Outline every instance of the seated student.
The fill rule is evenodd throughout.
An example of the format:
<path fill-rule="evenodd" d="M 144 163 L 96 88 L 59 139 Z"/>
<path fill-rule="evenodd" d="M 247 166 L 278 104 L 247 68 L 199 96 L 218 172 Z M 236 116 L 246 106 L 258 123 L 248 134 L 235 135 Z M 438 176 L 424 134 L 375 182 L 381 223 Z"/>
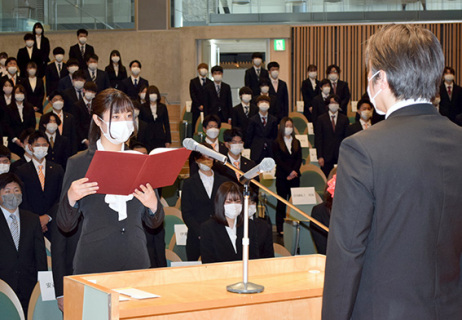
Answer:
<path fill-rule="evenodd" d="M 270 62 L 267 67 L 269 72 L 271 84 L 269 94 L 272 96 L 276 97 L 279 113 L 277 116 L 278 120 L 282 119 L 284 117 L 288 116 L 289 112 L 289 105 L 288 90 L 287 85 L 285 81 L 279 79 L 279 71 L 280 65 L 276 62 Z"/>
<path fill-rule="evenodd" d="M 201 224 L 200 231 L 200 249 L 201 259 L 203 263 L 223 262 L 241 260 L 242 258 L 242 242 L 244 230 L 243 196 L 240 186 L 233 182 L 229 181 L 222 184 L 218 189 L 214 201 L 214 215 L 205 222 Z M 259 258 L 257 238 L 253 223 L 249 223 L 249 228 L 248 235 L 250 240 L 249 249 L 249 258 L 254 259 Z"/>
<path fill-rule="evenodd" d="M 309 122 L 313 122 L 311 110 L 312 110 L 312 101 L 317 95 L 321 93 L 320 86 L 320 82 L 317 78 L 318 73 L 317 72 L 317 66 L 312 64 L 307 67 L 307 78 L 302 82 L 301 91 L 304 103 L 304 112 L 303 112 L 305 116 Z"/>
<path fill-rule="evenodd" d="M 258 165 L 264 157 L 273 157 L 272 150 L 272 142 L 276 139 L 278 130 L 278 121 L 276 117 L 268 113 L 268 109 L 270 108 L 270 98 L 267 96 L 260 96 L 255 100 L 259 109 L 259 113 L 250 118 L 246 138 L 251 150 L 251 160 L 255 161 Z"/>
<path fill-rule="evenodd" d="M 212 170 L 213 160 L 197 152 L 192 152 L 193 161 L 197 163 L 199 170 L 184 181 L 181 197 L 181 202 L 182 216 L 185 223 L 188 228 L 188 233 L 187 237 L 186 250 L 188 261 L 197 261 L 200 255 L 200 234 L 201 224 L 214 215 L 214 200 L 218 188 L 226 179 Z M 207 147 L 211 148 L 210 144 L 204 143 Z"/>
<path fill-rule="evenodd" d="M 2 85 L 3 92 L 4 93 L 0 95 L 0 106 L 1 122 L 2 128 L 4 123 L 4 118 L 6 111 L 7 107 L 13 100 L 13 90 L 14 86 L 12 81 L 9 79 L 7 79 L 3 81 L 3 87 Z"/>
<path fill-rule="evenodd" d="M 70 58 L 66 63 L 66 65 L 67 75 L 61 77 L 58 83 L 58 89 L 59 91 L 63 91 L 73 86 L 73 83 L 72 78 L 74 73 L 78 70 L 79 70 L 79 65 L 77 60 L 72 58 Z"/>
<path fill-rule="evenodd" d="M 56 211 L 51 209 L 57 205 L 60 197 L 64 171 L 60 165 L 46 160 L 49 144 L 47 135 L 40 131 L 36 131 L 29 136 L 29 147 L 33 153 L 32 161 L 17 168 L 16 173 L 23 182 L 25 187 L 23 194 L 23 202 L 20 208 L 33 212 L 39 216 L 44 235 L 53 243 L 52 233 L 49 231 L 50 223 L 55 224 Z"/>
<path fill-rule="evenodd" d="M 279 108 L 277 99 L 275 96 L 271 96 L 269 92 L 271 84 L 270 80 L 267 78 L 261 78 L 260 83 L 260 87 L 261 95 L 264 96 L 268 97 L 270 100 L 270 104 L 269 113 L 277 118 L 279 114 Z M 259 96 L 255 97 L 254 95 L 252 102 L 256 105 L 256 100 Z"/>
<path fill-rule="evenodd" d="M 27 77 L 23 79 L 22 83 L 26 90 L 27 101 L 33 105 L 34 111 L 41 113 L 43 112 L 43 104 L 45 93 L 45 88 L 44 83 L 42 79 L 36 76 L 37 70 L 37 64 L 32 61 L 27 64 Z"/>
<path fill-rule="evenodd" d="M 137 105 L 139 109 L 139 107 L 143 104 L 146 103 L 148 97 L 145 95 L 147 95 L 147 91 L 148 87 L 144 85 L 142 87 L 141 85 L 137 98 L 133 101 L 134 105 Z"/>
<path fill-rule="evenodd" d="M 99 92 L 111 87 L 110 81 L 108 76 L 106 72 L 98 68 L 98 63 L 99 57 L 95 54 L 93 54 L 88 56 L 86 63 L 87 63 L 87 67 L 84 70 L 86 81 L 91 81 L 96 83 Z"/>
<path fill-rule="evenodd" d="M 73 107 L 75 114 L 75 121 L 77 130 L 76 139 L 76 146 L 79 151 L 87 149 L 89 145 L 89 141 L 88 138 L 91 120 L 92 102 L 96 95 L 97 91 L 97 85 L 93 82 L 89 81 L 84 84 L 83 91 L 83 95 L 82 99 L 74 103 Z"/>
<path fill-rule="evenodd" d="M 78 43 L 70 47 L 69 52 L 69 58 L 73 58 L 77 60 L 79 65 L 79 68 L 83 70 L 86 66 L 87 57 L 95 53 L 93 46 L 87 44 L 88 31 L 84 29 L 78 29 L 77 32 L 77 37 Z"/>
<path fill-rule="evenodd" d="M 141 67 L 141 62 L 137 60 L 132 60 L 129 65 L 131 76 L 123 80 L 121 84 L 120 90 L 127 94 L 132 100 L 136 100 L 140 91 L 140 88 L 145 87 L 149 87 L 149 82 L 145 79 L 140 76 L 142 65 Z"/>
<path fill-rule="evenodd" d="M 120 52 L 117 50 L 112 50 L 110 54 L 109 60 L 109 64 L 105 67 L 105 71 L 108 76 L 111 86 L 112 87 L 120 90 L 122 80 L 127 79 L 127 72 L 125 67 L 122 62 Z"/>
<path fill-rule="evenodd" d="M 29 149 L 29 144 L 28 142 L 30 134 L 31 134 L 36 131 L 35 130 L 34 128 L 29 128 L 20 133 L 19 139 L 20 141 L 23 146 L 24 152 L 23 156 L 18 160 L 14 161 L 11 165 L 10 170 L 11 172 L 15 173 L 16 169 L 22 165 L 31 161 L 32 161 L 32 152 L 30 148 Z"/>
<path fill-rule="evenodd" d="M 6 173 L 10 171 L 11 159 L 11 153 L 9 149 L 3 145 L 0 145 L 0 174 Z"/>
<path fill-rule="evenodd" d="M 258 113 L 258 108 L 252 101 L 251 103 L 252 97 L 252 90 L 247 87 L 243 87 L 239 90 L 239 94 L 241 103 L 233 107 L 232 112 L 232 121 L 231 123 L 233 128 L 240 129 L 243 134 L 244 134 L 243 139 L 245 142 L 245 134 L 247 130 L 248 124 L 250 118 Z"/>
<path fill-rule="evenodd" d="M 322 170 L 327 177 L 336 163 L 337 165 L 340 145 L 343 140 L 346 136 L 346 131 L 349 125 L 349 120 L 347 116 L 339 112 L 340 102 L 340 98 L 336 95 L 331 95 L 328 97 L 329 105 L 328 104 L 329 112 L 318 117 L 315 129 L 315 144 L 318 158 L 318 162 Z"/>
<path fill-rule="evenodd" d="M 61 124 L 60 118 L 54 112 L 50 112 L 43 115 L 40 120 L 40 127 L 39 129 L 47 135 L 49 142 L 49 147 L 47 153 L 46 160 L 59 164 L 64 169 L 66 168 L 66 164 L 68 159 L 71 155 L 71 147 L 69 139 L 65 136 L 60 134 L 58 128 Z"/>
<path fill-rule="evenodd" d="M 311 214 L 311 216 L 321 223 L 327 227 L 329 227 L 331 211 L 335 188 L 336 174 L 336 168 L 334 168 L 329 176 L 328 181 L 325 187 L 324 196 L 324 202 L 313 207 Z M 326 254 L 328 234 L 329 233 L 310 221 L 310 231 L 318 252 L 320 254 Z"/>
<path fill-rule="evenodd" d="M 63 110 L 66 112 L 74 115 L 73 107 L 75 103 L 83 98 L 83 88 L 86 81 L 85 74 L 83 70 L 76 70 L 72 75 L 72 87 L 67 88 L 66 90 L 62 91 L 62 97 L 64 100 L 64 105 Z"/>
<path fill-rule="evenodd" d="M 62 47 L 57 47 L 53 49 L 54 61 L 47 65 L 45 70 L 46 88 L 46 93 L 48 97 L 53 91 L 58 90 L 60 80 L 66 77 L 69 73 L 67 68 L 67 64 L 63 61 L 65 52 Z"/>
<path fill-rule="evenodd" d="M 220 118 L 216 115 L 209 115 L 204 118 L 203 125 L 203 129 L 206 135 L 205 142 L 212 146 L 212 149 L 224 155 L 228 154 L 228 150 L 223 142 L 219 141 L 218 138 L 220 132 L 221 122 Z M 190 175 L 197 173 L 198 167 L 192 153 L 189 158 Z"/>
<path fill-rule="evenodd" d="M 311 111 L 312 122 L 315 128 L 319 116 L 328 112 L 328 102 L 327 98 L 329 97 L 331 89 L 331 82 L 327 79 L 322 79 L 319 84 L 320 89 L 320 93 L 312 99 L 312 103 L 310 107 Z"/>
<path fill-rule="evenodd" d="M 42 62 L 40 51 L 34 46 L 35 42 L 34 35 L 31 33 L 26 33 L 24 37 L 25 47 L 19 49 L 17 55 L 17 62 L 20 73 L 21 78 L 27 77 L 27 64 L 32 61 L 38 65 L 43 63 Z"/>
<path fill-rule="evenodd" d="M 6 61 L 8 57 L 8 54 L 5 52 L 0 52 L 0 77 L 2 77 L 6 76 L 8 72 L 6 66 Z"/>
<path fill-rule="evenodd" d="M 0 255 L 1 259 L 0 266 L 0 279 L 4 280 L 13 290 L 18 297 L 23 309 L 26 315 L 31 294 L 37 282 L 37 277 L 38 271 L 47 271 L 47 261 L 44 240 L 39 219 L 37 215 L 23 209 L 17 209 L 22 201 L 22 193 L 24 188 L 20 179 L 14 173 L 4 173 L 0 175 L 0 207 L 2 214 L 0 214 L 0 225 L 2 232 L 0 232 Z"/>
<path fill-rule="evenodd" d="M 211 115 L 213 114 L 218 116 L 222 122 L 225 122 L 231 124 L 232 98 L 231 91 L 231 87 L 227 84 L 222 81 L 223 75 L 223 68 L 219 65 L 212 67 L 211 71 L 214 81 L 209 83 L 205 85 L 204 90 L 204 101 L 205 115 Z"/>
<path fill-rule="evenodd" d="M 371 127 L 372 123 L 371 120 L 373 113 L 373 109 L 371 104 L 369 100 L 360 100 L 357 105 L 357 114 L 358 114 L 360 118 L 356 120 L 356 122 L 348 127 L 346 133 L 346 137 L 348 137 L 362 130 L 365 130 Z"/>
<path fill-rule="evenodd" d="M 272 230 L 272 225 L 268 215 L 263 218 L 261 216 L 260 218 L 257 212 L 258 204 L 258 192 L 254 191 L 255 189 L 253 185 L 250 191 L 249 216 L 250 220 L 249 223 L 254 225 L 254 229 L 255 229 L 258 248 L 259 258 L 270 258 L 274 257 L 274 252 Z"/>

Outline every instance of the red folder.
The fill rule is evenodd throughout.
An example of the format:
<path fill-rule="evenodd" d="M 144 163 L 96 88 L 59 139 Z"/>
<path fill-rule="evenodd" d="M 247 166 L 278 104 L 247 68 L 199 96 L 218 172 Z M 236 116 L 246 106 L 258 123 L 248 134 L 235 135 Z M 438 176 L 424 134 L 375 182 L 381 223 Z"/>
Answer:
<path fill-rule="evenodd" d="M 183 148 L 150 155 L 139 154 L 124 152 L 96 151 L 85 177 L 91 182 L 98 182 L 99 189 L 96 193 L 105 194 L 128 195 L 133 193 L 141 185 L 151 184 L 153 189 L 172 185 L 176 179 L 191 151 Z"/>

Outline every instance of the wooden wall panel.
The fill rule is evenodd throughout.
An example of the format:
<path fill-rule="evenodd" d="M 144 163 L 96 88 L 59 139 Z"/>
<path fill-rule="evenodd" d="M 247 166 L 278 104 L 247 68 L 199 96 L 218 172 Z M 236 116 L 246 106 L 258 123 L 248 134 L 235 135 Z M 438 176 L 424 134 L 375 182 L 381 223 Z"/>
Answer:
<path fill-rule="evenodd" d="M 302 81 L 307 78 L 307 68 L 311 63 L 318 66 L 318 80 L 326 77 L 325 71 L 328 65 L 333 64 L 339 65 L 341 69 L 340 80 L 348 81 L 353 101 L 358 101 L 367 90 L 367 76 L 363 53 L 367 39 L 379 29 L 384 24 L 369 24 L 367 25 L 343 25 L 321 26 L 294 26 L 292 33 L 293 37 L 292 83 L 292 102 L 302 100 L 300 89 Z M 441 43 L 446 61 L 446 65 L 453 67 L 456 72 L 456 82 L 462 84 L 462 23 L 426 23 L 421 25 L 434 33 Z"/>

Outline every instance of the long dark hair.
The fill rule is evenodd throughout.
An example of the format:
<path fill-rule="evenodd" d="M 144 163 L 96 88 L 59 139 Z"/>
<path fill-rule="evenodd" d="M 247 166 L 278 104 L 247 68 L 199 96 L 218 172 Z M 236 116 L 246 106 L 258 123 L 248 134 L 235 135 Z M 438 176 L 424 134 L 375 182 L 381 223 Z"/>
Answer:
<path fill-rule="evenodd" d="M 134 114 L 134 109 L 133 104 L 130 98 L 123 92 L 113 88 L 109 88 L 101 92 L 93 99 L 91 112 L 92 118 L 90 125 L 89 134 L 89 141 L 90 145 L 94 145 L 101 136 L 101 130 L 96 124 L 93 119 L 93 115 L 97 115 L 102 120 L 104 112 L 109 111 L 110 113 L 108 127 L 107 129 L 109 133 L 112 120 L 112 115 L 115 113 L 127 112 L 130 111 Z M 136 129 L 135 118 L 133 115 L 133 122 L 135 130 L 134 134 L 136 135 Z"/>
<path fill-rule="evenodd" d="M 120 52 L 117 50 L 112 50 L 109 56 L 109 63 L 108 68 L 112 71 L 114 71 L 114 68 L 113 63 L 111 59 L 113 55 L 116 55 L 120 57 L 120 59 L 118 63 L 119 67 L 119 72 L 125 72 L 125 67 L 122 62 L 122 58 Z"/>
<path fill-rule="evenodd" d="M 36 22 L 38 23 L 35 23 L 33 27 L 32 32 L 34 36 L 36 35 L 35 30 L 38 26 L 39 27 L 42 29 L 42 33 L 41 34 L 42 38 L 44 38 L 44 33 L 45 31 L 42 24 L 40 22 Z M 35 38 L 34 39 L 35 41 Z"/>
<path fill-rule="evenodd" d="M 286 145 L 284 141 L 285 131 L 285 126 L 288 121 L 290 121 L 293 125 L 294 123 L 291 117 L 285 117 L 281 119 L 276 140 L 278 144 L 280 149 L 283 150 L 288 151 Z M 294 129 L 291 135 L 293 139 L 292 142 L 292 153 L 298 152 L 299 144 L 294 142 L 296 141 L 295 134 L 295 129 Z"/>
<path fill-rule="evenodd" d="M 232 201 L 240 200 L 243 204 L 243 199 L 241 190 L 239 185 L 232 181 L 228 181 L 221 184 L 217 191 L 214 201 L 214 205 L 215 211 L 214 219 L 220 224 L 227 226 L 229 226 L 226 219 L 224 206 L 229 194 Z M 243 212 L 237 217 L 237 222 L 236 226 L 240 226 L 243 222 Z"/>

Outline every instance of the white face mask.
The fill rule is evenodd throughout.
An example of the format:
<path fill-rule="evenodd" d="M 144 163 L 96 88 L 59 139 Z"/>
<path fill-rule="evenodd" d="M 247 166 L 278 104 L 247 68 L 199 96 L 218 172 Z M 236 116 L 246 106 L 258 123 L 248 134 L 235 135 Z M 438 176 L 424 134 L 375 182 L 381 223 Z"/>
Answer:
<path fill-rule="evenodd" d="M 361 111 L 360 115 L 363 120 L 368 121 L 372 116 L 372 111 L 370 110 L 365 110 Z"/>
<path fill-rule="evenodd" d="M 26 46 L 30 48 L 33 47 L 34 43 L 34 41 L 32 40 L 29 40 L 25 41 Z"/>
<path fill-rule="evenodd" d="M 199 169 L 203 171 L 206 171 L 207 172 L 211 170 L 211 167 L 208 166 L 202 163 L 198 163 Z"/>
<path fill-rule="evenodd" d="M 7 59 L 5 58 L 1 58 L 0 61 L 0 63 L 2 66 L 6 66 L 5 65 Z"/>
<path fill-rule="evenodd" d="M 48 152 L 48 147 L 33 147 L 33 155 L 39 160 L 41 160 L 46 157 L 46 156 Z"/>
<path fill-rule="evenodd" d="M 0 174 L 6 173 L 9 172 L 10 166 L 10 164 L 1 163 L 0 166 Z"/>
<path fill-rule="evenodd" d="M 13 87 L 3 87 L 3 90 L 5 94 L 11 94 L 13 90 Z"/>
<path fill-rule="evenodd" d="M 338 79 L 338 74 L 336 73 L 331 73 L 331 75 L 330 73 L 328 77 L 329 79 L 329 80 L 333 81 L 337 81 Z"/>
<path fill-rule="evenodd" d="M 108 132 L 104 132 L 102 128 L 101 129 L 103 134 L 111 143 L 115 144 L 119 144 L 124 143 L 129 139 L 132 134 L 134 130 L 134 126 L 133 121 L 114 121 L 110 123 L 110 126 L 107 122 L 100 118 L 101 121 L 106 124 L 107 129 L 110 127 L 110 134 Z"/>
<path fill-rule="evenodd" d="M 82 89 L 84 85 L 84 81 L 76 80 L 75 82 L 74 80 L 74 85 L 75 89 L 80 90 Z"/>
<path fill-rule="evenodd" d="M 62 54 L 57 54 L 55 57 L 56 61 L 58 62 L 62 62 L 64 58 L 64 55 Z"/>
<path fill-rule="evenodd" d="M 80 44 L 84 45 L 85 43 L 86 45 L 87 39 L 86 37 L 85 37 L 79 37 L 79 40 Z"/>
<path fill-rule="evenodd" d="M 70 66 L 68 69 L 69 73 L 72 75 L 75 71 L 79 70 L 79 67 L 77 66 Z"/>
<path fill-rule="evenodd" d="M 328 107 L 329 109 L 332 113 L 336 113 L 339 109 L 339 104 L 335 103 L 330 103 Z"/>
<path fill-rule="evenodd" d="M 370 101 L 374 107 L 378 115 L 384 115 L 387 113 L 378 109 L 375 102 L 375 98 L 379 95 L 382 90 L 382 89 L 376 92 L 376 93 L 373 97 L 370 91 L 370 89 L 369 82 L 381 71 L 378 71 L 372 75 L 370 79 L 369 77 L 368 80 L 367 92 L 370 99 Z"/>
<path fill-rule="evenodd" d="M 221 82 L 222 80 L 222 74 L 217 74 L 212 76 L 214 77 L 213 78 L 215 82 Z"/>
<path fill-rule="evenodd" d="M 265 94 L 269 92 L 269 86 L 263 86 L 259 89 L 261 89 L 261 93 L 265 93 Z"/>
<path fill-rule="evenodd" d="M 132 69 L 131 67 L 131 72 L 134 76 L 138 76 L 140 74 L 141 70 L 139 67 L 133 67 Z"/>
<path fill-rule="evenodd" d="M 145 92 L 139 94 L 141 100 L 145 100 L 146 94 Z"/>
<path fill-rule="evenodd" d="M 52 134 L 54 134 L 56 131 L 58 127 L 57 123 L 48 123 L 46 126 L 46 130 Z"/>
<path fill-rule="evenodd" d="M 64 102 L 62 101 L 54 101 L 52 105 L 54 109 L 58 110 L 62 110 L 64 105 Z"/>
<path fill-rule="evenodd" d="M 157 94 L 150 94 L 149 97 L 151 102 L 157 102 L 157 97 L 158 99 Z"/>
<path fill-rule="evenodd" d="M 277 79 L 278 75 L 279 75 L 279 71 L 278 70 L 274 70 L 272 71 L 271 72 L 271 76 L 273 79 Z"/>
<path fill-rule="evenodd" d="M 248 94 L 243 94 L 241 98 L 242 100 L 242 102 L 247 103 L 249 103 L 251 101 L 252 97 L 252 95 Z"/>
<path fill-rule="evenodd" d="M 444 80 L 448 82 L 452 82 L 454 79 L 454 75 L 452 74 L 445 74 L 444 76 Z"/>
<path fill-rule="evenodd" d="M 322 92 L 326 95 L 328 95 L 330 93 L 331 89 L 330 87 L 326 86 L 324 87 L 322 87 Z"/>
<path fill-rule="evenodd" d="M 232 203 L 230 204 L 225 204 L 224 206 L 225 212 L 225 216 L 230 219 L 236 219 L 240 214 L 242 210 L 242 204 L 236 203 Z"/>
<path fill-rule="evenodd" d="M 264 112 L 268 111 L 268 110 L 270 106 L 269 104 L 265 102 L 266 103 L 260 103 L 258 107 L 259 107 L 260 111 Z"/>
<path fill-rule="evenodd" d="M 118 56 L 113 56 L 112 55 L 111 60 L 113 63 L 118 63 L 120 61 L 120 57 Z"/>
<path fill-rule="evenodd" d="M 253 216 L 257 211 L 257 208 L 255 204 L 250 204 L 249 207 L 249 217 Z"/>
<path fill-rule="evenodd" d="M 253 61 L 254 65 L 258 67 L 261 65 L 262 61 L 262 59 L 260 58 L 254 58 Z"/>
<path fill-rule="evenodd" d="M 315 71 L 310 71 L 312 72 L 308 72 L 308 74 L 309 78 L 314 79 L 317 77 L 317 72 Z"/>
<path fill-rule="evenodd" d="M 36 28 L 35 31 L 35 32 L 37 35 L 41 35 L 43 31 L 44 30 L 40 28 Z"/>
<path fill-rule="evenodd" d="M 24 145 L 24 149 L 26 153 L 30 155 L 32 158 L 33 152 L 29 147 L 29 144 L 25 143 Z"/>
<path fill-rule="evenodd" d="M 206 130 L 206 134 L 209 138 L 214 139 L 218 137 L 220 130 L 217 128 L 210 128 Z"/>
<path fill-rule="evenodd" d="M 37 69 L 28 69 L 27 71 L 29 75 L 29 76 L 34 77 L 36 74 Z"/>
<path fill-rule="evenodd" d="M 85 92 L 85 96 L 86 100 L 89 100 L 90 101 L 95 98 L 95 93 L 91 92 L 87 92 L 89 91 Z"/>
<path fill-rule="evenodd" d="M 240 155 L 240 154 L 244 148 L 244 147 L 243 143 L 237 143 L 233 144 L 230 144 L 230 152 L 235 155 L 237 156 Z"/>
<path fill-rule="evenodd" d="M 19 94 L 15 94 L 15 100 L 19 102 L 22 102 L 25 98 L 24 94 L 20 93 Z"/>
<path fill-rule="evenodd" d="M 8 67 L 8 72 L 12 75 L 16 74 L 18 69 L 17 68 L 16 66 L 12 66 Z"/>
<path fill-rule="evenodd" d="M 89 63 L 88 68 L 92 71 L 96 71 L 98 67 L 98 64 L 96 63 Z"/>
<path fill-rule="evenodd" d="M 199 70 L 199 74 L 203 77 L 205 77 L 207 75 L 208 71 L 208 70 L 204 68 L 200 68 Z"/>
<path fill-rule="evenodd" d="M 293 128 L 291 127 L 285 127 L 285 128 L 284 132 L 286 136 L 291 135 L 293 132 Z"/>

